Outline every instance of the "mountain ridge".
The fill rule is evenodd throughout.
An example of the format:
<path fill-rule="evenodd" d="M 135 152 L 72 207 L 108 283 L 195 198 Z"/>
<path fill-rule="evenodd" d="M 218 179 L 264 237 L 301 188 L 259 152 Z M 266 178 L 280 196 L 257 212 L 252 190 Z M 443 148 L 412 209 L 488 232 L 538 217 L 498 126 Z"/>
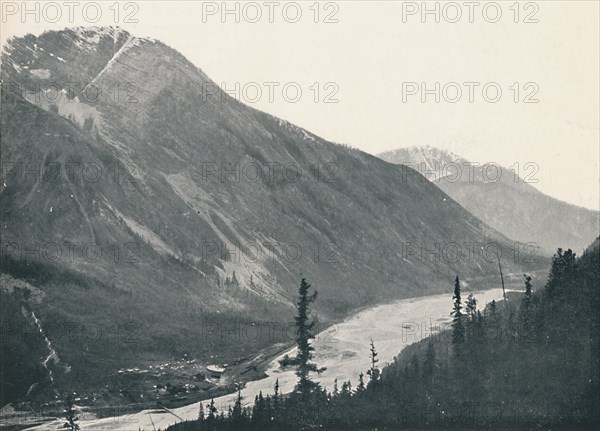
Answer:
<path fill-rule="evenodd" d="M 513 171 L 494 163 L 478 166 L 458 155 L 430 146 L 412 146 L 382 153 L 377 156 L 393 164 L 407 164 L 426 174 L 432 170 L 434 174 L 425 176 L 472 213 L 510 238 L 527 243 L 531 242 L 539 245 L 544 254 L 552 255 L 558 247 L 571 248 L 580 253 L 596 238 L 600 228 L 600 212 L 592 210 L 553 198 L 541 192 L 525 179 L 521 178 Z M 486 174 L 482 171 L 493 167 L 492 173 Z M 557 223 L 553 218 L 564 220 L 564 224 Z M 462 166 L 463 170 L 458 169 L 454 165 Z M 500 205 L 504 201 L 509 205 Z"/>
<path fill-rule="evenodd" d="M 85 367 L 104 361 L 107 375 L 116 367 L 149 356 L 193 354 L 209 358 L 216 348 L 197 335 L 202 322 L 248 319 L 288 321 L 298 278 L 306 275 L 321 293 L 317 312 L 323 321 L 339 318 L 356 308 L 393 299 L 446 291 L 449 274 L 461 273 L 465 280 L 496 284 L 499 251 L 506 274 L 518 274 L 544 264 L 543 256 L 535 263 L 518 254 L 519 244 L 490 228 L 409 167 L 394 166 L 366 153 L 334 144 L 288 122 L 249 107 L 212 87 L 215 83 L 178 52 L 157 41 L 114 31 L 65 30 L 14 39 L 2 55 L 2 151 L 5 182 L 1 187 L 3 258 L 16 261 L 14 273 L 23 275 L 22 261 L 43 261 L 38 271 L 44 275 L 46 263 L 78 275 L 52 281 L 38 277 L 32 284 L 46 293 L 43 303 L 31 305 L 42 322 L 101 324 L 126 317 L 138 328 L 140 342 L 126 348 L 113 340 L 94 344 L 85 339 L 51 339 L 64 362 L 74 365 L 70 375 L 56 375 L 75 384 L 90 380 Z M 242 349 L 254 352 L 266 343 L 221 341 L 219 349 L 228 360 Z M 194 312 L 181 318 L 183 304 Z M 76 66 L 67 68 L 58 56 Z M 89 91 L 73 91 L 74 84 Z"/>

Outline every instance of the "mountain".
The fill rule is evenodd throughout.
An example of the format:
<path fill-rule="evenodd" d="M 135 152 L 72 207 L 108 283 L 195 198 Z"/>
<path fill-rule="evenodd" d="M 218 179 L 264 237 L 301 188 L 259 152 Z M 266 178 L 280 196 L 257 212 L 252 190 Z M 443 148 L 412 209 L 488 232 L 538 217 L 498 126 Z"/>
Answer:
<path fill-rule="evenodd" d="M 301 276 L 306 276 L 320 292 L 317 310 L 321 322 L 330 322 L 359 307 L 396 298 L 448 291 L 454 274 L 489 285 L 498 284 L 496 250 L 500 250 L 506 274 L 519 274 L 544 262 L 528 262 L 514 251 L 515 243 L 485 224 L 409 168 L 392 165 L 368 154 L 331 143 L 303 129 L 242 104 L 217 89 L 215 83 L 180 54 L 157 40 L 138 38 L 118 28 L 74 28 L 11 39 L 2 53 L 2 83 L 1 142 L 3 174 L 1 223 L 3 271 L 17 281 L 26 281 L 44 293 L 39 301 L 23 303 L 25 317 L 31 310 L 38 318 L 34 325 L 44 331 L 61 361 L 53 369 L 55 378 L 76 386 L 105 385 L 121 366 L 188 355 L 223 362 L 281 340 L 264 333 L 257 337 L 223 330 L 221 325 L 234 322 L 251 325 L 256 322 L 290 324 L 294 304 L 292 299 Z M 65 328 L 75 328 L 75 336 L 68 336 Z M 20 382 L 14 387 L 25 388 L 32 382 Z M 15 398 L 26 392 L 15 388 Z"/>
<path fill-rule="evenodd" d="M 526 179 L 519 177 L 515 171 L 492 163 L 476 165 L 453 153 L 427 146 L 415 146 L 381 153 L 379 157 L 391 163 L 402 164 L 413 167 L 473 214 L 489 225 L 511 238 L 524 243 L 533 243 L 539 245 L 540 251 L 547 255 L 551 255 L 560 247 L 565 249 L 570 248 L 580 253 L 597 237 L 600 230 L 600 212 L 572 205 L 545 195 L 532 186 L 536 170 L 534 165 L 520 167 Z"/>

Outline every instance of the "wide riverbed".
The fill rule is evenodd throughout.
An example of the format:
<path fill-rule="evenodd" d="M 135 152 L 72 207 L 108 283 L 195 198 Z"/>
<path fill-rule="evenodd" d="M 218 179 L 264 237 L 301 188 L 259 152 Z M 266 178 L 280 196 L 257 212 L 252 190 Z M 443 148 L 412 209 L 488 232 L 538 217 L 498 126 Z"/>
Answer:
<path fill-rule="evenodd" d="M 446 294 L 400 300 L 363 310 L 320 333 L 314 343 L 315 351 L 314 362 L 328 369 L 314 379 L 330 390 L 336 377 L 340 383 L 349 379 L 355 387 L 360 371 L 365 372 L 370 366 L 369 343 L 372 338 L 378 351 L 381 367 L 392 361 L 395 356 L 406 346 L 449 326 L 452 304 L 451 293 Z M 79 420 L 82 431 L 95 430 L 128 431 L 165 429 L 169 426 L 182 420 L 191 420 L 197 418 L 199 409 L 199 402 L 167 411 L 158 408 L 120 417 L 110 417 L 97 420 Z M 258 381 L 248 382 L 242 392 L 243 404 L 252 403 L 256 394 L 262 391 L 264 395 L 271 394 L 276 380 L 278 379 L 282 393 L 289 393 L 297 380 L 293 370 L 284 370 L 279 367 L 278 361 L 285 353 L 272 361 L 267 370 L 268 377 Z M 487 302 L 502 299 L 502 289 L 474 292 L 481 310 Z M 229 405 L 233 405 L 237 394 L 231 394 L 215 399 L 217 408 L 227 410 Z M 65 420 L 57 420 L 33 428 L 38 430 L 61 429 Z M 292 356 L 295 349 L 286 352 Z M 463 292 L 464 300 L 469 292 Z"/>

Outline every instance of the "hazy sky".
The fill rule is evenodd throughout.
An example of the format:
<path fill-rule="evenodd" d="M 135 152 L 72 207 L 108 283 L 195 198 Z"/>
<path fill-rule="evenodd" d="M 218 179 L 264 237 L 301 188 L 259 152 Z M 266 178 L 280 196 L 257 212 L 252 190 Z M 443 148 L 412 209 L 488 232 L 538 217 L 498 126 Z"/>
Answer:
<path fill-rule="evenodd" d="M 240 100 L 301 126 L 331 141 L 346 143 L 373 154 L 405 146 L 430 145 L 450 150 L 478 163 L 494 162 L 509 167 L 534 162 L 539 169 L 532 177 L 540 181 L 534 185 L 547 194 L 578 205 L 598 209 L 600 204 L 599 79 L 599 1 L 522 2 L 515 8 L 513 2 L 481 2 L 471 10 L 465 3 L 427 2 L 429 10 L 439 9 L 439 23 L 434 13 L 421 16 L 421 2 L 382 1 L 322 2 L 315 7 L 312 2 L 276 2 L 226 3 L 229 10 L 239 9 L 239 23 L 234 12 L 222 17 L 223 2 L 120 2 L 118 18 L 112 2 L 100 2 L 99 10 L 84 1 L 74 6 L 72 23 L 65 2 L 39 3 L 40 13 L 22 16 L 20 2 L 2 2 L 2 45 L 8 37 L 79 25 L 115 25 L 115 17 L 118 25 L 137 36 L 153 37 L 173 46 L 216 81 L 233 91 L 238 82 Z M 420 83 L 433 92 L 421 102 Z M 439 83 L 440 103 L 436 103 L 435 85 Z M 98 10 L 102 13 L 98 21 L 92 24 Z M 503 93 L 494 104 L 498 87 Z M 473 91 L 473 102 L 469 102 L 469 88 Z M 38 2 L 27 2 L 31 10 Z"/>

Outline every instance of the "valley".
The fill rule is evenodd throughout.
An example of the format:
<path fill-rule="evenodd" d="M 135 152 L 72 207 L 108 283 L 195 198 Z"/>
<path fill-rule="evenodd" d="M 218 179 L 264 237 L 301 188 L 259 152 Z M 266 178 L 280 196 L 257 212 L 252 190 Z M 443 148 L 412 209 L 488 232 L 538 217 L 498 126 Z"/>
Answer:
<path fill-rule="evenodd" d="M 132 430 L 152 428 L 164 428 L 178 421 L 196 419 L 199 407 L 198 401 L 214 399 L 219 411 L 226 411 L 235 401 L 236 383 L 242 386 L 242 395 L 245 406 L 251 405 L 255 395 L 271 393 L 277 379 L 283 394 L 290 392 L 297 380 L 293 370 L 281 366 L 278 362 L 285 354 L 293 354 L 295 349 L 280 345 L 267 349 L 254 359 L 227 368 L 220 380 L 206 377 L 212 387 L 198 390 L 183 389 L 187 381 L 197 382 L 194 373 L 207 374 L 205 367 L 192 360 L 174 362 L 144 369 L 131 370 L 124 374 L 130 375 L 134 393 L 145 393 L 146 398 L 153 397 L 151 401 L 128 405 L 119 405 L 102 408 L 91 405 L 81 409 L 92 417 L 81 421 L 82 430 Z M 335 379 L 356 381 L 358 375 L 369 367 L 368 344 L 370 339 L 375 338 L 383 366 L 391 361 L 404 347 L 429 336 L 435 337 L 438 332 L 449 327 L 450 321 L 448 310 L 451 299 L 449 294 L 401 300 L 368 308 L 325 329 L 318 334 L 313 344 L 316 351 L 315 359 L 328 369 L 317 380 L 326 388 L 331 389 Z M 495 289 L 473 292 L 482 305 L 502 298 L 502 289 Z M 156 389 L 152 382 L 166 379 L 183 388 L 181 395 L 167 396 L 167 390 Z M 52 429 L 59 422 L 51 421 L 47 416 L 45 423 L 33 428 L 37 430 Z M 515 282 L 506 287 L 520 291 L 521 286 Z M 151 378 L 157 367 L 160 371 Z"/>

